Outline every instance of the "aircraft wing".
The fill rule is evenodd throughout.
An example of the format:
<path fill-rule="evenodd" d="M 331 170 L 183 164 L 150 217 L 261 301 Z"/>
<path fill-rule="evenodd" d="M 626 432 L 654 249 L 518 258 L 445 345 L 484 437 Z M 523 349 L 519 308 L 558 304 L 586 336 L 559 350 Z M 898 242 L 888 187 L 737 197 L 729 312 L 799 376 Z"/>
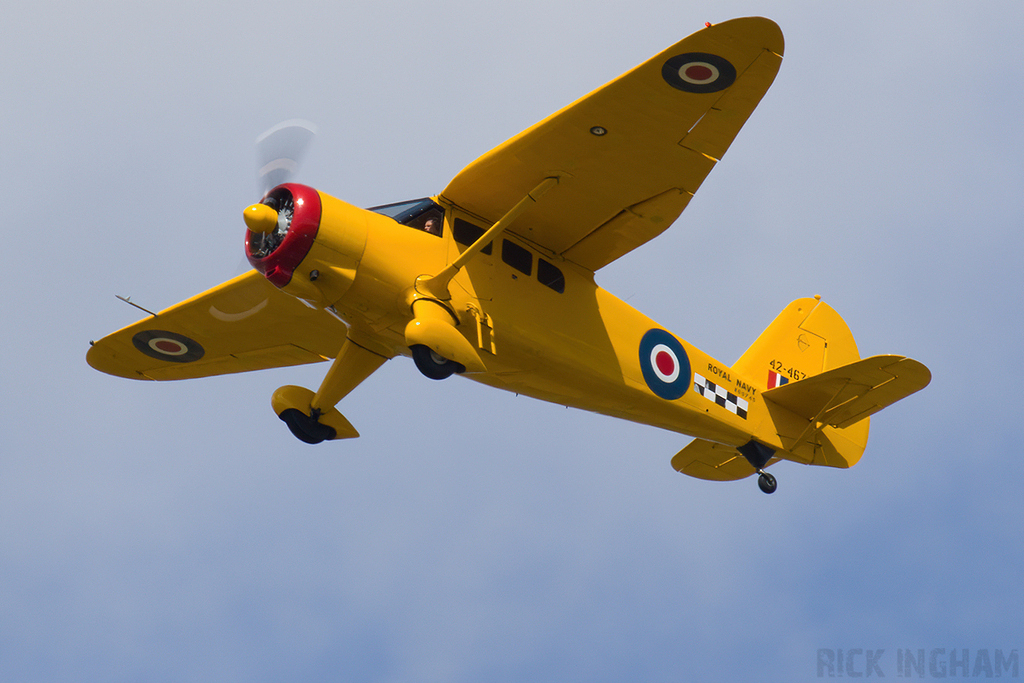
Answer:
<path fill-rule="evenodd" d="M 677 218 L 769 88 L 782 62 L 783 36 L 776 23 L 764 18 L 741 18 L 711 26 L 692 35 L 495 148 L 464 168 L 441 193 L 443 198 L 493 224 L 547 177 L 558 177 L 560 182 L 510 226 L 509 232 L 593 271 L 598 269 L 663 232 Z"/>
<path fill-rule="evenodd" d="M 298 300 L 279 291 L 258 272 L 250 271 L 210 290 L 94 342 L 87 355 L 87 362 L 96 369 L 113 375 L 135 379 L 168 380 L 200 377 L 317 362 L 336 356 L 347 336 L 346 325 L 326 312 L 309 308 Z"/>

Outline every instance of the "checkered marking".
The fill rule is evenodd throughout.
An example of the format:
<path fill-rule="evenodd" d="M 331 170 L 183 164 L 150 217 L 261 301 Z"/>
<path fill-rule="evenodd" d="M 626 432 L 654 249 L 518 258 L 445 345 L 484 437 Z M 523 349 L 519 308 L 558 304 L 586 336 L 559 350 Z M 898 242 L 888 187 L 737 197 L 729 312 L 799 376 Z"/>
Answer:
<path fill-rule="evenodd" d="M 748 412 L 748 401 L 729 392 L 724 388 L 698 374 L 694 373 L 694 390 L 700 395 L 746 420 Z"/>

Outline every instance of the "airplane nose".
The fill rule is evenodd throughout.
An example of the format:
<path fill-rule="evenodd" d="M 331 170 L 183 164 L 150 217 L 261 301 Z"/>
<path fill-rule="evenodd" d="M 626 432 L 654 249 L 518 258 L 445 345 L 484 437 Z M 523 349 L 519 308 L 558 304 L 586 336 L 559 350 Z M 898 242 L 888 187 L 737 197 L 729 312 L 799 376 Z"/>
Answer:
<path fill-rule="evenodd" d="M 245 209 L 243 215 L 244 220 L 249 230 L 255 233 L 259 233 L 268 234 L 274 231 L 278 225 L 278 212 L 265 204 L 259 203 L 250 206 Z"/>

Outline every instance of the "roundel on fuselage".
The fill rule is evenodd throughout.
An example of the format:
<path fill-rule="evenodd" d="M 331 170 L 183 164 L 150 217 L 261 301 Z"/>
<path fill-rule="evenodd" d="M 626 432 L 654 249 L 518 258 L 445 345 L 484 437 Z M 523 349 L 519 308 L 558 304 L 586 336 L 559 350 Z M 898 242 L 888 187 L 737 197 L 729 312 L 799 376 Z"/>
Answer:
<path fill-rule="evenodd" d="M 684 348 L 672 334 L 660 329 L 652 329 L 645 333 L 639 345 L 639 359 L 644 379 L 648 387 L 658 396 L 667 400 L 675 400 L 684 395 L 690 387 L 692 380 L 690 364 Z"/>

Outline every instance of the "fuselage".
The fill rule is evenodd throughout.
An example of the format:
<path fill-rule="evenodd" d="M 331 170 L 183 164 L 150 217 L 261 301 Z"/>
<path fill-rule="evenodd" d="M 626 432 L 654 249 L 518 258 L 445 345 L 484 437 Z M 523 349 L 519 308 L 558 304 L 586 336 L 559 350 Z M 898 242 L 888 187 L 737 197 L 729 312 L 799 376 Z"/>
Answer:
<path fill-rule="evenodd" d="M 449 285 L 450 298 L 442 303 L 451 312 L 459 332 L 476 348 L 487 371 L 466 373 L 466 377 L 485 384 L 546 401 L 613 416 L 735 446 L 748 442 L 753 434 L 775 432 L 758 428 L 769 417 L 760 400 L 761 386 L 683 340 L 596 284 L 593 273 L 506 232 L 458 272 Z M 416 279 L 442 271 L 490 225 L 435 197 L 433 206 L 444 214 L 441 235 L 426 232 L 415 217 L 403 223 L 382 213 L 361 209 L 321 194 L 324 213 L 316 243 L 284 290 L 300 296 L 309 272 L 316 270 L 320 302 L 347 323 L 352 341 L 388 357 L 410 354 L 403 330 L 413 317 L 412 303 L 422 296 L 415 287 Z"/>

